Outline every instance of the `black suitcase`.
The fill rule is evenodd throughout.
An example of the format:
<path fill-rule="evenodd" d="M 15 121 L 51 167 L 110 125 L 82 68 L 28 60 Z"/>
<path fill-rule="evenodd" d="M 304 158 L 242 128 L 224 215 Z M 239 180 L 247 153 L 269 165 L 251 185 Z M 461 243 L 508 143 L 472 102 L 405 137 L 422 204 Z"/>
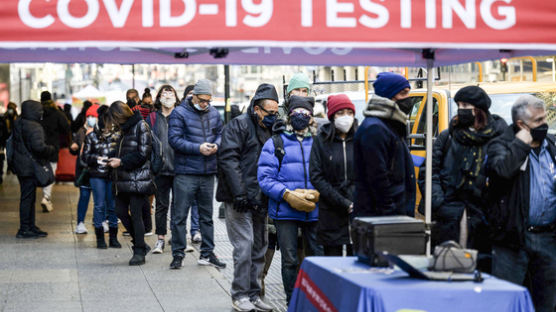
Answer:
<path fill-rule="evenodd" d="M 354 251 L 359 261 L 372 266 L 383 266 L 387 265 L 387 261 L 378 257 L 377 253 L 385 251 L 391 254 L 418 255 L 425 255 L 426 242 L 425 223 L 421 220 L 406 216 L 384 216 L 382 217 L 358 217 L 353 220 L 351 228 Z"/>

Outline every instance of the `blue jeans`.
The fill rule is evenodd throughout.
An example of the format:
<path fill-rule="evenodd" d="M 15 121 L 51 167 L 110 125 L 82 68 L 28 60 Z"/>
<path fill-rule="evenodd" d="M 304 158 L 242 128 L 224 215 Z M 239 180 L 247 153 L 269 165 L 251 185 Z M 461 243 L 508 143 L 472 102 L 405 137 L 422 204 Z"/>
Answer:
<path fill-rule="evenodd" d="M 171 211 L 172 251 L 173 256 L 185 256 L 184 251 L 186 247 L 186 237 L 187 231 L 186 226 L 186 222 L 189 210 L 193 203 L 197 200 L 200 225 L 200 229 L 202 237 L 201 250 L 201 257 L 206 258 L 214 251 L 214 229 L 212 217 L 213 209 L 214 181 L 214 175 L 176 175 L 174 179 L 174 205 Z"/>
<path fill-rule="evenodd" d="M 194 201 L 191 207 L 190 226 L 190 233 L 192 237 L 194 236 L 196 232 L 200 231 L 199 219 L 198 206 L 196 201 Z"/>
<path fill-rule="evenodd" d="M 518 250 L 514 250 L 498 246 L 493 246 L 493 254 L 492 275 L 523 286 L 527 274 L 531 281 L 529 289 L 537 312 L 552 312 L 556 311 L 556 233 L 552 232 L 536 233 L 525 231 L 525 246 Z"/>
<path fill-rule="evenodd" d="M 77 209 L 77 223 L 85 222 L 84 221 L 88 207 L 90 199 L 91 192 L 91 188 L 87 186 L 82 186 L 78 188 L 80 192 L 79 197 Z"/>
<path fill-rule="evenodd" d="M 101 178 L 96 178 L 90 177 L 90 184 L 92 189 L 94 202 L 93 220 L 93 224 L 95 228 L 102 227 L 102 222 L 108 219 L 109 227 L 118 227 L 116 212 L 115 214 L 115 203 L 112 192 L 112 182 L 109 180 Z"/>
<path fill-rule="evenodd" d="M 304 256 L 323 256 L 322 248 L 319 247 L 316 241 L 316 230 L 317 222 L 305 222 L 294 220 L 274 220 L 278 239 L 278 245 L 280 246 L 282 267 L 282 276 L 284 288 L 287 298 L 287 302 L 289 303 L 297 277 L 298 257 L 297 259 L 298 239 L 298 229 L 301 229 L 304 240 L 307 244 L 305 250 L 307 254 Z"/>

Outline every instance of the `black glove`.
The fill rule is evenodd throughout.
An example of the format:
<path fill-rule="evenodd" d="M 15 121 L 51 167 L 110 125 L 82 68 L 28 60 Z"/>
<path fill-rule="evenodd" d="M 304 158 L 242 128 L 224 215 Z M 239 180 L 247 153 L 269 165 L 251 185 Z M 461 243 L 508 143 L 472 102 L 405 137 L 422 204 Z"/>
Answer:
<path fill-rule="evenodd" d="M 255 212 L 259 214 L 266 214 L 267 210 L 267 206 L 263 205 L 261 201 L 254 199 L 253 200 L 249 200 L 250 204 L 250 208 Z"/>
<path fill-rule="evenodd" d="M 245 195 L 239 195 L 241 196 L 236 196 L 233 203 L 233 209 L 237 211 L 238 212 L 243 213 L 247 212 L 250 208 L 250 204 L 249 201 Z"/>

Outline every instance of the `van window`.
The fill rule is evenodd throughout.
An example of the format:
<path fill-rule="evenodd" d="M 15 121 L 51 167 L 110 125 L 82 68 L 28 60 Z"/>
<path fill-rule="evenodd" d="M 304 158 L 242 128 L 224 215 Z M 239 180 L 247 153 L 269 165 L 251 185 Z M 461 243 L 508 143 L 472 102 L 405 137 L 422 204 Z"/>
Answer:
<path fill-rule="evenodd" d="M 426 99 L 425 101 L 425 105 L 423 108 L 419 121 L 417 128 L 416 134 L 425 134 L 426 130 L 426 122 L 427 124 L 426 115 Z M 438 103 L 437 99 L 433 97 L 433 134 L 435 138 L 438 134 Z M 413 144 L 423 146 L 425 145 L 425 139 L 415 139 L 415 143 Z M 419 116 L 415 116 L 416 119 Z"/>

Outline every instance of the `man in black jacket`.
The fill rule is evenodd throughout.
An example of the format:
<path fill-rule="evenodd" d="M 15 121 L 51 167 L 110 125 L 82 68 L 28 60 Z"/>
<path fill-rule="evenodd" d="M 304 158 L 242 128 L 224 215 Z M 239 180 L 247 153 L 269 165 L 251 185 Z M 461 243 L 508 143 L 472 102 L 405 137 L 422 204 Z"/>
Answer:
<path fill-rule="evenodd" d="M 492 227 L 493 239 L 493 260 L 492 273 L 496 276 L 517 284 L 524 284 L 526 276 L 530 277 L 529 287 L 536 311 L 554 312 L 556 307 L 556 151 L 554 136 L 547 134 L 545 102 L 531 95 L 526 95 L 519 98 L 512 107 L 512 116 L 513 124 L 499 137 L 490 144 L 487 151 L 487 173 L 490 179 L 489 196 L 491 203 L 488 217 Z"/>
<path fill-rule="evenodd" d="M 67 136 L 70 132 L 70 124 L 63 112 L 58 109 L 52 98 L 51 94 L 47 91 L 43 91 L 41 94 L 41 102 L 43 106 L 44 114 L 41 121 L 46 137 L 46 143 L 55 147 L 55 152 L 49 159 L 54 173 L 56 172 L 58 160 L 58 152 L 60 148 L 60 136 Z M 43 187 L 43 197 L 41 203 L 44 212 L 50 212 L 54 209 L 51 200 L 51 196 L 53 184 Z"/>
<path fill-rule="evenodd" d="M 43 112 L 43 108 L 39 102 L 29 100 L 22 103 L 22 113 L 20 118 L 16 120 L 13 131 L 14 156 L 13 154 L 13 168 L 18 178 L 20 185 L 20 228 L 16 236 L 18 238 L 34 238 L 47 236 L 47 233 L 40 230 L 35 224 L 35 201 L 36 187 L 37 183 L 33 169 L 33 161 L 30 155 L 41 164 L 46 164 L 49 158 L 56 153 L 55 148 L 51 145 L 46 144 L 44 131 L 40 123 Z"/>
<path fill-rule="evenodd" d="M 266 219 L 267 201 L 260 189 L 257 178 L 257 166 L 259 155 L 265 142 L 271 137 L 271 130 L 278 113 L 278 96 L 274 86 L 269 84 L 260 84 L 246 113 L 232 120 L 223 130 L 221 146 L 219 150 L 218 164 L 219 178 L 217 200 L 224 203 L 226 211 L 226 222 L 227 230 L 230 241 L 233 246 L 234 274 L 231 291 L 234 310 L 239 311 L 249 311 L 254 310 L 263 311 L 272 310 L 271 306 L 262 301 L 261 294 L 260 276 L 264 266 L 264 257 L 268 242 L 266 231 Z"/>

